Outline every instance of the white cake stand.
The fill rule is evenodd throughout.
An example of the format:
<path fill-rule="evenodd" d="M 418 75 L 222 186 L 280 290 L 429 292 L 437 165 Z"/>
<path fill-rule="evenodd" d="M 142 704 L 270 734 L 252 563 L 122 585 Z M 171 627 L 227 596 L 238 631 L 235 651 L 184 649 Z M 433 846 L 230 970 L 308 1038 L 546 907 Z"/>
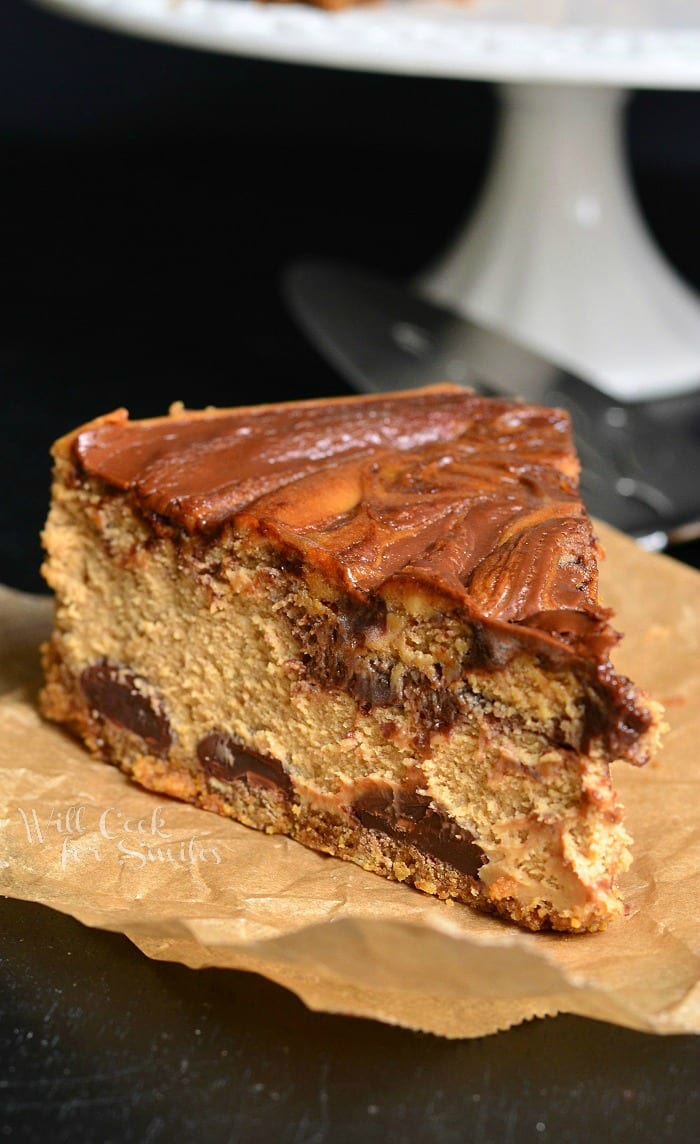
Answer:
<path fill-rule="evenodd" d="M 700 386 L 700 301 L 672 270 L 654 244 L 634 202 L 622 145 L 622 111 L 626 90 L 637 87 L 700 89 L 700 0 L 426 0 L 393 0 L 332 14 L 294 4 L 268 6 L 249 0 L 41 0 L 47 7 L 133 33 L 218 51 L 310 64 L 405 74 L 497 81 L 502 94 L 502 117 L 493 163 L 479 205 L 451 248 L 417 283 L 425 295 L 506 332 L 589 377 L 617 398 L 637 398 L 681 393 Z"/>

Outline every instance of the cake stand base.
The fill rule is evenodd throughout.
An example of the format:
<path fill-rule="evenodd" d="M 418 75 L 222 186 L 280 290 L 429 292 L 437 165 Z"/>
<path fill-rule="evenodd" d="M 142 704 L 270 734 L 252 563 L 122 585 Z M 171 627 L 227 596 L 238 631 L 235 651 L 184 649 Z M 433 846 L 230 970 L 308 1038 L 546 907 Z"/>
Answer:
<path fill-rule="evenodd" d="M 516 84 L 502 86 L 502 117 L 491 168 L 477 209 L 447 254 L 418 280 L 423 295 L 508 334 L 584 376 L 620 400 L 684 393 L 700 386 L 700 301 L 672 270 L 655 245 L 637 207 L 627 171 L 623 140 L 624 91 L 611 87 Z"/>

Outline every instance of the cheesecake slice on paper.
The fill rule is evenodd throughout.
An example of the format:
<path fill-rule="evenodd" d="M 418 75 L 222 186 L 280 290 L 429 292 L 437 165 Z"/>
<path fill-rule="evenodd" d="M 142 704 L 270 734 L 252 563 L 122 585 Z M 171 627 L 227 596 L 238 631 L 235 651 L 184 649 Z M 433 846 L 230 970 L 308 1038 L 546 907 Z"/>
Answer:
<path fill-rule="evenodd" d="M 597 544 L 577 488 L 578 465 L 565 412 L 476 396 L 450 385 L 409 392 L 194 412 L 174 405 L 167 417 L 132 422 L 123 409 L 83 426 L 56 443 L 52 506 L 44 534 L 47 580 L 56 593 L 55 631 L 45 650 L 44 713 L 75 730 L 91 751 L 149 789 L 172 795 L 437 895 L 504 916 L 530 929 L 599 930 L 622 909 L 616 880 L 629 864 L 628 837 L 610 777 L 613 761 L 644 764 L 659 744 L 660 707 L 612 668 L 608 653 L 618 638 L 597 595 Z"/>

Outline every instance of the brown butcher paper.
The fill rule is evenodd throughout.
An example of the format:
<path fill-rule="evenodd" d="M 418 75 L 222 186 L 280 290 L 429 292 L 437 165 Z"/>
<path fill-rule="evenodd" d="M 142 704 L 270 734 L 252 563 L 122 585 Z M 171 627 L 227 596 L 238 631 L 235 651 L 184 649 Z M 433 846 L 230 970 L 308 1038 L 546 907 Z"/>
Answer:
<path fill-rule="evenodd" d="M 62 729 L 43 721 L 36 704 L 40 677 L 37 648 L 51 628 L 51 600 L 0 588 L 0 893 L 53 907 L 91 925 L 124 933 L 148 956 L 196 967 L 216 966 L 257 972 L 292 990 L 313 1009 L 364 1016 L 452 1037 L 476 1036 L 504 1029 L 532 1016 L 570 1012 L 654 1033 L 700 1032 L 700 927 L 697 920 L 700 889 L 700 575 L 670 558 L 646 553 L 628 539 L 600 525 L 608 557 L 601 569 L 602 599 L 616 609 L 615 625 L 626 634 L 614 656 L 616 667 L 665 704 L 670 728 L 658 759 L 642 769 L 618 763 L 613 774 L 634 842 L 634 864 L 621 883 L 629 911 L 600 935 L 531 934 L 457 904 L 444 903 L 277 836 L 267 836 L 195 808 L 141 790 L 114 768 L 94 760 Z"/>

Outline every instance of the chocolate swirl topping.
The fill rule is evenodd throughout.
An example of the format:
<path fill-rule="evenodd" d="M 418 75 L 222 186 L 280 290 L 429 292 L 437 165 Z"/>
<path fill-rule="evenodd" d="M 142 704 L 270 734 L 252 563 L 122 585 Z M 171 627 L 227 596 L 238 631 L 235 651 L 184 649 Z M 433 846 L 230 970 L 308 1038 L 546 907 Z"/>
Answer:
<path fill-rule="evenodd" d="M 449 596 L 477 621 L 527 627 L 546 644 L 554 642 L 591 658 L 601 658 L 617 637 L 607 623 L 609 612 L 597 603 L 596 541 L 578 493 L 577 472 L 568 419 L 560 410 L 474 396 L 454 386 L 377 397 L 362 397 L 197 413 L 177 412 L 166 418 L 131 423 L 124 410 L 83 429 L 74 439 L 73 454 L 86 473 L 132 495 L 142 512 L 192 533 L 212 534 L 230 522 L 271 536 L 302 558 L 336 576 L 356 599 L 419 582 Z"/>

